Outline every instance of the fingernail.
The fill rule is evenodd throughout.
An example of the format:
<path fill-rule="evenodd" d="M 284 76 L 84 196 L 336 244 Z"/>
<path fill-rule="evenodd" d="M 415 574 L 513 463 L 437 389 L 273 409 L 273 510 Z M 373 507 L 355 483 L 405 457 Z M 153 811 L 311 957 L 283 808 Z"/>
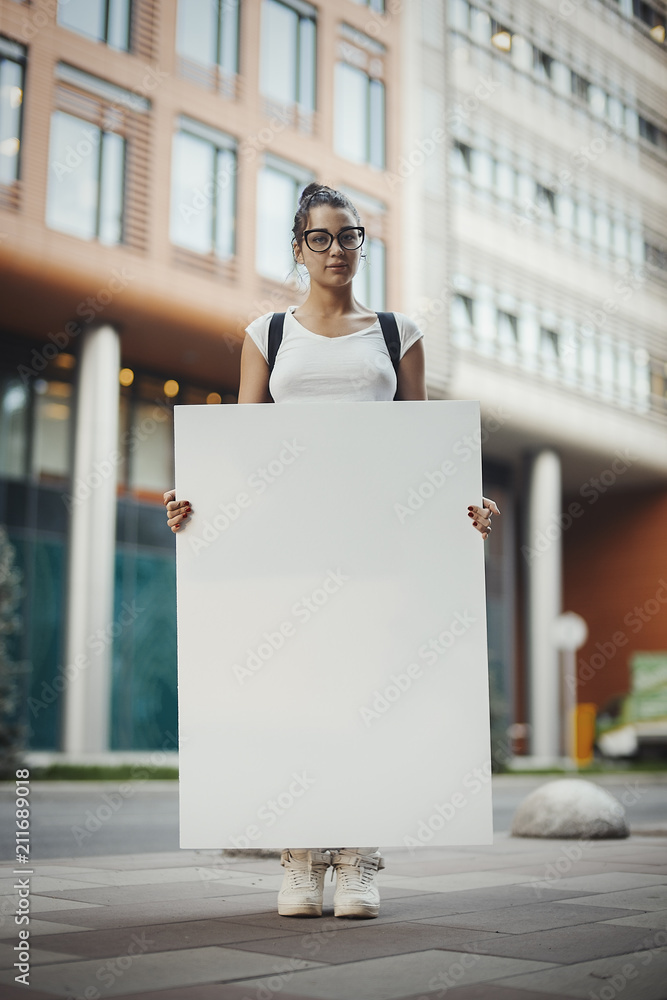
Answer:
<path fill-rule="evenodd" d="M 477 522 L 475 521 L 471 522 L 473 523 L 473 526 L 477 526 Z"/>
<path fill-rule="evenodd" d="M 473 510 L 473 507 L 472 506 L 468 506 L 468 510 L 471 511 Z"/>

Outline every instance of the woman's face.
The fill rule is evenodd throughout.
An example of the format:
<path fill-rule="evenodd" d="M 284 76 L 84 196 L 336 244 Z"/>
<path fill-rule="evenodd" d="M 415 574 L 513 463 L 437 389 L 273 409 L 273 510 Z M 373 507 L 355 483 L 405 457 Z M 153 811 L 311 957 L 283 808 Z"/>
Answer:
<path fill-rule="evenodd" d="M 295 247 L 295 255 L 297 262 L 305 264 L 310 276 L 311 280 L 328 287 L 335 287 L 344 285 L 351 281 L 358 270 L 362 248 L 354 250 L 346 250 L 341 247 L 338 240 L 334 238 L 329 249 L 321 252 L 311 250 L 303 239 L 300 247 Z M 324 205 L 317 205 L 310 210 L 306 230 L 323 229 L 335 237 L 342 229 L 360 225 L 350 210 Z"/>

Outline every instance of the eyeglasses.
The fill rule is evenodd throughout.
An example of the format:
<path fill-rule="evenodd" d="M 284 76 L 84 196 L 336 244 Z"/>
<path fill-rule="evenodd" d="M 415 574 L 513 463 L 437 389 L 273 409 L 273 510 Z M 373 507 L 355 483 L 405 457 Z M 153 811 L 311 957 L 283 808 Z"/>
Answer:
<path fill-rule="evenodd" d="M 335 237 L 326 230 L 322 229 L 314 229 L 305 231 L 303 235 L 307 246 L 312 252 L 323 252 L 329 250 L 335 238 L 343 250 L 355 250 L 361 247 L 365 238 L 365 227 L 344 227 Z"/>

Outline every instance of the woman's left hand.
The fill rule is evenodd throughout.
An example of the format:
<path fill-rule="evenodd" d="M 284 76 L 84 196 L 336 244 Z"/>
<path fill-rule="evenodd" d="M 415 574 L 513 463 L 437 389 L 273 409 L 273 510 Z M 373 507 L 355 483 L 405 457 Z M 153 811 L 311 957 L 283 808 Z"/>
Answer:
<path fill-rule="evenodd" d="M 500 515 L 500 511 L 493 500 L 483 497 L 483 508 L 473 505 L 468 507 L 468 516 L 470 517 L 474 527 L 481 533 L 485 541 L 491 531 L 491 520 L 492 514 Z"/>

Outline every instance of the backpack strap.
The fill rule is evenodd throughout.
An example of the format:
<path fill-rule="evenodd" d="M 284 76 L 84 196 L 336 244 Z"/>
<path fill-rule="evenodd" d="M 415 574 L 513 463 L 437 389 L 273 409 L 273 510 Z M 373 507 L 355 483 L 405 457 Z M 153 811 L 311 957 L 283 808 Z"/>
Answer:
<path fill-rule="evenodd" d="M 273 314 L 269 324 L 267 354 L 268 354 L 269 376 L 270 377 L 274 367 L 277 353 L 282 341 L 284 326 L 285 312 Z"/>
<path fill-rule="evenodd" d="M 398 369 L 400 353 L 400 336 L 394 312 L 378 312 L 377 314 L 382 330 L 388 352 L 398 379 Z M 394 397 L 396 401 L 397 392 Z"/>

